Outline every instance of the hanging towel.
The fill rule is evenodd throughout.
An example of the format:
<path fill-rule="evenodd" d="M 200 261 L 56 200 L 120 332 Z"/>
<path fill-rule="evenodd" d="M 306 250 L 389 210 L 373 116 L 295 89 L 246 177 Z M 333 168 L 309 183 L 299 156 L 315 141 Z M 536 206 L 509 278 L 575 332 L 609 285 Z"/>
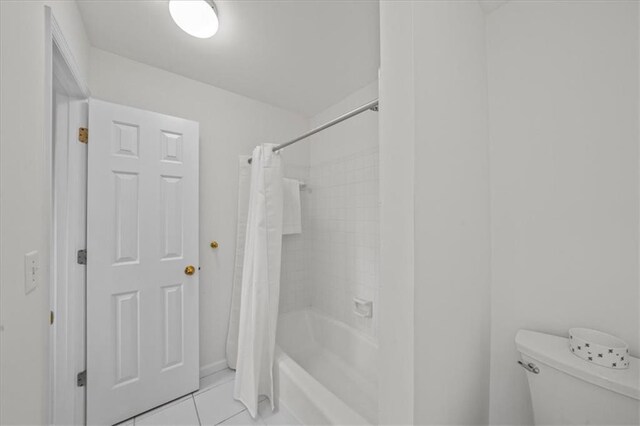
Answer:
<path fill-rule="evenodd" d="M 237 231 L 235 257 L 233 281 L 231 306 L 230 310 L 226 349 L 227 364 L 232 369 L 236 369 L 238 350 L 238 341 L 240 314 L 240 309 L 242 282 L 242 273 L 244 257 L 246 233 L 249 207 L 249 196 L 251 181 L 251 164 L 247 163 L 250 156 L 244 155 L 239 157 L 239 178 L 237 212 Z"/>
<path fill-rule="evenodd" d="M 280 156 L 271 150 L 275 145 L 265 144 L 255 148 L 252 157 L 251 185 L 243 267 L 238 340 L 238 350 L 234 394 L 234 398 L 242 402 L 247 408 L 252 417 L 257 417 L 258 401 L 260 395 L 265 395 L 270 399 L 272 410 L 275 409 L 273 383 L 273 367 L 279 297 L 282 239 L 283 209 L 283 176 Z"/>
<path fill-rule="evenodd" d="M 283 212 L 283 235 L 292 234 L 299 234 L 302 232 L 301 225 L 301 213 L 300 190 L 300 182 L 297 180 L 285 178 L 283 185 L 283 197 L 284 201 Z"/>

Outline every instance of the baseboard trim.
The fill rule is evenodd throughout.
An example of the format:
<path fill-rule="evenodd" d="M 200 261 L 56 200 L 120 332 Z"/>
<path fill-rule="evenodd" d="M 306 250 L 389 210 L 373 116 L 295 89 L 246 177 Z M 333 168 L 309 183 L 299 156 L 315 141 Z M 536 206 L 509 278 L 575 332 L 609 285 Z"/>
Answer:
<path fill-rule="evenodd" d="M 226 358 L 225 359 L 200 367 L 200 378 L 208 376 L 217 372 L 225 369 L 228 367 Z"/>

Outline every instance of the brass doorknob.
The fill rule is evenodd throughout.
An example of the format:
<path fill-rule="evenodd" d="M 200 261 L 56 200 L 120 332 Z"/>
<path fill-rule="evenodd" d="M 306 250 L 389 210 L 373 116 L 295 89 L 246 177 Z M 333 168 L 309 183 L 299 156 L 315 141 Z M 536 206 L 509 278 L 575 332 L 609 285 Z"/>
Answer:
<path fill-rule="evenodd" d="M 214 249 L 215 249 L 219 247 L 219 245 L 217 241 L 213 240 L 212 242 L 211 240 L 210 247 Z"/>
<path fill-rule="evenodd" d="M 194 274 L 195 272 L 195 267 L 192 265 L 190 265 L 186 267 L 184 273 L 185 271 L 185 274 L 190 276 Z"/>

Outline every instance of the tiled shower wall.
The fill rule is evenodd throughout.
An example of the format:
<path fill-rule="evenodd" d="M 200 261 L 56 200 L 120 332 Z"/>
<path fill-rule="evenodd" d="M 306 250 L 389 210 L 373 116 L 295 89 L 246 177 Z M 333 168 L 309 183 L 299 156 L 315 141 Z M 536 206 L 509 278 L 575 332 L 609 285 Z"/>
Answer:
<path fill-rule="evenodd" d="M 309 149 L 307 161 L 284 161 L 285 176 L 305 181 L 307 187 L 301 192 L 302 214 L 302 235 L 283 236 L 282 273 L 280 296 L 280 313 L 310 308 L 355 328 L 377 339 L 379 279 L 379 194 L 378 118 L 376 113 L 368 111 L 321 132 L 304 142 Z M 316 127 L 378 96 L 378 85 L 375 81 L 310 119 L 310 127 Z M 354 313 L 354 297 L 373 301 L 373 318 L 362 318 Z"/>
<path fill-rule="evenodd" d="M 283 236 L 280 299 L 280 312 L 285 313 L 313 306 L 322 313 L 358 329 L 372 337 L 377 338 L 377 317 L 379 278 L 379 165 L 377 148 L 370 148 L 357 153 L 308 167 L 296 165 L 285 164 L 285 176 L 303 181 L 308 185 L 301 192 L 302 216 L 302 234 Z M 362 318 L 354 313 L 354 297 L 373 301 L 373 318 Z"/>
<path fill-rule="evenodd" d="M 309 273 L 308 239 L 309 235 L 308 216 L 308 207 L 309 199 L 307 189 L 302 189 L 301 194 L 302 234 L 284 235 L 283 237 L 281 271 L 281 280 L 279 304 L 279 313 L 285 313 L 311 306 L 311 295 Z M 309 166 L 289 164 L 284 163 L 284 176 L 307 183 L 309 178 Z"/>
<path fill-rule="evenodd" d="M 379 170 L 378 147 L 367 149 L 354 154 L 311 166 L 309 170 L 308 189 L 305 195 L 308 203 L 303 218 L 306 234 L 305 238 L 311 306 L 329 316 L 356 328 L 373 337 L 377 337 L 377 315 L 379 280 Z M 373 318 L 361 318 L 354 313 L 354 297 L 372 301 L 374 310 Z"/>

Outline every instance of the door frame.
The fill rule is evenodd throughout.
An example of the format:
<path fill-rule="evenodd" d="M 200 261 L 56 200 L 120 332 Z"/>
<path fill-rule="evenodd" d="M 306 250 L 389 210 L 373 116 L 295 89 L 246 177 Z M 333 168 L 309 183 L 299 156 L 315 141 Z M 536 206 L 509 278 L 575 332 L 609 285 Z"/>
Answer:
<path fill-rule="evenodd" d="M 75 388 L 62 394 L 56 393 L 57 377 L 64 377 L 75 372 L 69 372 L 67 367 L 56 362 L 56 351 L 63 349 L 75 359 L 85 359 L 86 349 L 83 344 L 77 345 L 77 341 L 84 341 L 84 334 L 71 327 L 65 335 L 56 332 L 56 316 L 68 316 L 70 313 L 65 304 L 59 303 L 57 295 L 61 291 L 57 275 L 62 262 L 68 259 L 58 253 L 56 235 L 69 236 L 70 230 L 65 221 L 57 220 L 55 212 L 56 200 L 66 196 L 66 186 L 55 187 L 54 172 L 61 169 L 65 174 L 76 168 L 68 164 L 66 158 L 57 158 L 54 154 L 57 148 L 53 125 L 54 113 L 54 77 L 76 101 L 88 100 L 90 95 L 88 86 L 80 74 L 78 65 L 55 17 L 50 7 L 45 6 L 45 65 L 44 122 L 45 126 L 44 141 L 46 175 L 50 177 L 50 183 L 45 189 L 49 204 L 48 212 L 49 228 L 49 257 L 48 280 L 50 285 L 46 287 L 50 309 L 53 314 L 53 323 L 49 329 L 48 355 L 49 369 L 47 380 L 48 396 L 46 402 L 48 424 L 54 424 L 59 412 L 64 409 L 71 411 L 71 415 L 79 410 L 85 411 L 86 399 L 75 400 Z M 78 295 L 83 289 L 84 282 L 69 282 L 74 318 L 85 318 L 85 305 Z M 69 143 L 68 139 L 57 143 Z M 83 107 L 77 106 L 78 114 Z M 75 120 L 81 119 L 79 114 Z"/>

